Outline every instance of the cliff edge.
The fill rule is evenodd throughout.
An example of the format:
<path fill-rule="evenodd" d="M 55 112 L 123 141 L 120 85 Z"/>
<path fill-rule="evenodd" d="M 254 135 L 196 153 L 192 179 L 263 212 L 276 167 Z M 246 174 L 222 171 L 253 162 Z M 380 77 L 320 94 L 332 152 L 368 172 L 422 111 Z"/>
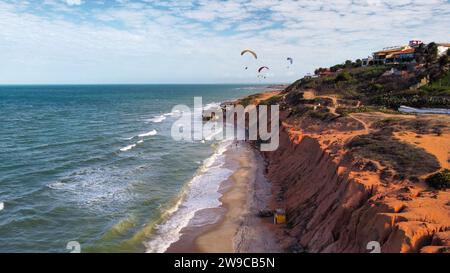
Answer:
<path fill-rule="evenodd" d="M 265 102 L 258 99 L 257 103 L 271 104 L 276 103 L 280 105 L 280 146 L 276 151 L 263 153 L 267 163 L 266 175 L 271 182 L 273 196 L 270 209 L 285 208 L 287 212 L 287 224 L 277 230 L 281 244 L 286 251 L 299 252 L 370 252 L 367 248 L 369 242 L 376 241 L 381 245 L 381 252 L 450 252 L 450 193 L 444 188 L 435 189 L 426 182 L 431 175 L 449 168 L 450 135 L 450 117 L 443 115 L 406 115 L 393 111 L 343 111 L 343 109 L 359 109 L 365 107 L 361 101 L 344 99 L 338 94 L 322 95 L 314 89 L 301 89 L 290 86 L 283 92 L 264 96 Z"/>

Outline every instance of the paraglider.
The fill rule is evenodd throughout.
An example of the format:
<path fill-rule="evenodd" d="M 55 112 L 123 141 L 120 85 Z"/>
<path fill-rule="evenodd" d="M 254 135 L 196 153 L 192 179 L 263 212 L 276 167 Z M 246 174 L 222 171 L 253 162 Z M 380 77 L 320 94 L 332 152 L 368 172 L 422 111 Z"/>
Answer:
<path fill-rule="evenodd" d="M 254 51 L 247 49 L 245 51 L 244 49 L 241 53 L 241 57 L 242 56 L 247 53 L 251 54 L 251 56 L 252 54 L 254 58 L 257 59 L 257 55 Z"/>
<path fill-rule="evenodd" d="M 246 61 L 244 68 L 246 70 L 253 70 L 253 61 L 258 59 L 258 55 L 252 50 L 248 49 L 246 49 L 241 52 L 241 56 L 246 56 L 248 57 L 244 58 Z M 266 79 L 268 76 L 272 75 L 267 72 L 270 70 L 268 66 L 262 66 L 257 69 L 258 74 L 257 75 L 258 80 L 259 79 Z M 286 61 L 288 62 L 287 69 L 288 69 L 292 66 L 294 61 L 292 57 L 286 57 Z"/>
<path fill-rule="evenodd" d="M 266 66 L 263 66 L 258 69 L 258 73 L 259 73 L 263 72 L 261 71 L 265 69 L 269 70 L 270 69 Z"/>
<path fill-rule="evenodd" d="M 260 78 L 266 79 L 266 75 L 261 73 L 265 70 L 266 71 L 270 70 L 269 69 L 267 66 L 263 66 L 259 68 L 258 71 L 259 75 L 258 73 L 258 78 L 262 79 Z"/>
<path fill-rule="evenodd" d="M 248 70 L 250 63 L 250 59 L 248 58 L 254 57 L 251 59 L 257 59 L 257 55 L 254 51 L 247 49 L 246 49 L 241 52 L 241 56 L 248 55 L 252 57 L 246 58 L 246 63 L 244 67 L 245 70 Z"/>
<path fill-rule="evenodd" d="M 250 64 L 250 59 L 248 58 L 254 59 L 252 58 L 258 59 L 258 55 L 256 55 L 255 51 L 248 49 L 246 49 L 241 52 L 241 56 L 248 55 L 252 57 L 246 58 L 246 63 L 244 69 L 247 70 L 248 70 L 248 68 Z"/>
<path fill-rule="evenodd" d="M 291 57 L 287 57 L 287 59 L 286 59 L 289 63 L 287 67 L 288 70 L 289 68 L 291 67 L 289 66 L 293 64 L 293 59 Z"/>

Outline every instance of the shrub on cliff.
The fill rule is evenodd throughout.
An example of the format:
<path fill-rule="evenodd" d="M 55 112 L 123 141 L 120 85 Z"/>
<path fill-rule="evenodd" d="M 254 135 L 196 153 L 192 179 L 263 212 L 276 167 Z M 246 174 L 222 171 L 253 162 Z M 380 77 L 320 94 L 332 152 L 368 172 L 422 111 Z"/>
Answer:
<path fill-rule="evenodd" d="M 393 137 L 389 131 L 394 129 L 390 128 L 385 129 L 373 134 L 356 136 L 346 146 L 351 149 L 352 153 L 360 157 L 380 162 L 384 165 L 393 169 L 397 172 L 411 176 L 418 176 L 439 170 L 440 165 L 437 159 L 434 155 L 427 153 L 424 149 L 416 147 L 410 144 L 399 141 Z"/>
<path fill-rule="evenodd" d="M 331 67 L 330 66 L 330 71 L 335 72 L 339 70 L 339 69 L 343 69 L 345 66 L 342 64 L 338 64 L 336 65 L 335 65 Z"/>
<path fill-rule="evenodd" d="M 281 100 L 282 102 L 283 96 L 284 95 L 276 95 L 274 96 L 273 96 L 265 100 L 260 102 L 260 105 L 275 105 L 280 104 Z"/>
<path fill-rule="evenodd" d="M 306 113 L 307 113 L 313 109 L 313 107 L 300 104 L 300 105 L 295 106 L 291 109 L 290 116 L 302 116 Z"/>
<path fill-rule="evenodd" d="M 341 73 L 335 78 L 335 82 L 348 81 L 352 80 L 352 77 L 350 73 L 346 71 L 345 71 Z"/>
<path fill-rule="evenodd" d="M 446 169 L 438 173 L 431 175 L 425 179 L 426 182 L 429 186 L 438 190 L 442 190 L 449 189 L 450 187 L 450 169 Z"/>
<path fill-rule="evenodd" d="M 335 116 L 335 115 L 329 112 L 327 108 L 321 108 L 321 109 L 309 111 L 309 116 L 312 118 L 318 119 L 324 121 L 329 121 L 336 117 Z"/>
<path fill-rule="evenodd" d="M 314 89 L 318 87 L 320 82 L 319 80 L 315 79 L 309 79 L 302 82 L 302 88 L 307 89 Z"/>
<path fill-rule="evenodd" d="M 286 96 L 286 102 L 290 105 L 298 105 L 301 101 L 303 98 L 304 94 L 305 93 L 297 90 L 289 92 Z"/>
<path fill-rule="evenodd" d="M 450 97 L 425 96 L 417 94 L 407 96 L 403 95 L 398 96 L 391 92 L 372 98 L 370 101 L 371 104 L 381 105 L 392 108 L 397 108 L 402 105 L 414 107 L 440 107 L 447 108 L 450 104 Z"/>
<path fill-rule="evenodd" d="M 253 101 L 260 95 L 258 94 L 252 94 L 254 95 L 250 95 L 239 100 L 239 104 L 240 104 L 245 107 L 253 103 Z"/>
<path fill-rule="evenodd" d="M 378 78 L 385 72 L 390 69 L 387 66 L 383 65 L 373 65 L 375 66 L 363 67 L 359 69 L 358 69 L 353 72 L 354 77 L 358 78 L 361 81 L 366 81 L 370 82 L 373 80 Z"/>

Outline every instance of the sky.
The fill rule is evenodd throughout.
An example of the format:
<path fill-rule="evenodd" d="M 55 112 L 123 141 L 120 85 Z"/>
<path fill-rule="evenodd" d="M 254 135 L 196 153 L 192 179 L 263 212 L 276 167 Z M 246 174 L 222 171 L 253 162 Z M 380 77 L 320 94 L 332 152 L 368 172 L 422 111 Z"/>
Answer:
<path fill-rule="evenodd" d="M 196 0 L 169 0 L 165 1 L 145 0 L 0 0 L 0 84 L 63 84 L 138 83 L 288 83 L 300 78 L 318 67 L 326 67 L 352 59 L 363 58 L 384 47 L 407 44 L 410 39 L 419 39 L 425 42 L 450 42 L 450 0 L 362 0 L 306 1 L 232 0 L 228 1 Z M 256 77 L 259 66 L 267 66 L 271 69 L 265 74 L 266 79 Z M 253 49 L 258 55 L 257 61 L 249 55 L 240 56 L 242 49 Z M 294 63 L 289 65 L 286 57 L 293 57 Z"/>

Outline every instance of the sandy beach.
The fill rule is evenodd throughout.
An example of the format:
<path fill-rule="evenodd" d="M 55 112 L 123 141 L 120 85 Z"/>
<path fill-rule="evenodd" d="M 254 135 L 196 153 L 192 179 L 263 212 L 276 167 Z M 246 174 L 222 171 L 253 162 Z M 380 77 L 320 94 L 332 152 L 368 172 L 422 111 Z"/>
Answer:
<path fill-rule="evenodd" d="M 233 145 L 226 153 L 226 166 L 235 171 L 228 179 L 222 183 L 220 191 L 223 195 L 220 199 L 222 203 L 220 208 L 207 209 L 197 212 L 187 227 L 183 229 L 181 238 L 169 247 L 168 252 L 223 253 L 281 252 L 274 235 L 271 218 L 257 218 L 258 211 L 264 209 L 268 206 L 271 195 L 271 184 L 264 178 L 264 162 L 260 155 L 245 143 L 239 143 L 237 146 Z"/>

